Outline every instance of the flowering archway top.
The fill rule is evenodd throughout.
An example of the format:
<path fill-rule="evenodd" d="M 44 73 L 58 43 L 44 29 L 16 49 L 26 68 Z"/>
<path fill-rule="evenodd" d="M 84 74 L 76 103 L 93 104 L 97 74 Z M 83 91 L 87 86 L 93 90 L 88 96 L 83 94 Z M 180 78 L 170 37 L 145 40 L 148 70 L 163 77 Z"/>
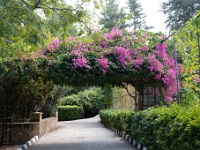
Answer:
<path fill-rule="evenodd" d="M 145 32 L 141 31 L 135 32 L 122 31 L 116 28 L 105 34 L 96 31 L 89 37 L 79 37 L 69 36 L 63 41 L 56 39 L 51 43 L 37 53 L 33 57 L 38 59 L 39 68 L 45 72 L 46 79 L 49 79 L 53 81 L 57 84 L 80 85 L 100 85 L 107 84 L 117 85 L 130 84 L 134 86 L 137 90 L 145 88 L 147 86 L 152 87 L 156 86 L 157 92 L 158 94 L 163 93 L 167 101 L 171 101 L 173 95 L 177 92 L 176 75 L 176 67 L 175 62 L 166 52 L 166 43 L 161 42 L 165 37 L 161 34 L 156 34 L 149 32 Z M 178 65 L 178 73 L 181 74 L 181 67 Z"/>

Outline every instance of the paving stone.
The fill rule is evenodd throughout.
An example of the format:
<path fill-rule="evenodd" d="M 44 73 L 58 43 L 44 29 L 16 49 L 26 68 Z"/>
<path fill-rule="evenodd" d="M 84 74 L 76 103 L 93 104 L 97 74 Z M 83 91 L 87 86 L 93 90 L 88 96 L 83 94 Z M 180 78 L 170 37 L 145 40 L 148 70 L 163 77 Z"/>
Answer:
<path fill-rule="evenodd" d="M 72 121 L 67 121 L 59 122 L 58 125 L 58 130 L 52 132 L 47 134 L 42 137 L 28 149 L 32 150 L 137 150 L 130 143 L 126 141 L 121 137 L 120 137 L 113 131 L 107 128 L 103 125 L 102 125 L 98 115 L 95 117 L 91 118 Z"/>

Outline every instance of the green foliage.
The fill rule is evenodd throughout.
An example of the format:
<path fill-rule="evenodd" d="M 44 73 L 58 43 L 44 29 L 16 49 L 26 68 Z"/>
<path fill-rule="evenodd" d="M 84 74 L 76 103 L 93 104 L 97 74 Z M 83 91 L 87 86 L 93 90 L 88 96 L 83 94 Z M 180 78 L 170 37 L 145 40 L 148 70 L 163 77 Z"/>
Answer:
<path fill-rule="evenodd" d="M 81 102 L 82 102 L 83 107 L 84 111 L 84 116 L 87 117 L 91 117 L 99 113 L 99 110 L 104 108 L 104 97 L 103 92 L 101 88 L 94 87 L 83 91 L 78 94 Z"/>
<path fill-rule="evenodd" d="M 88 89 L 86 89 L 83 91 L 78 92 L 77 94 L 73 94 L 59 99 L 59 105 L 63 106 L 67 105 L 78 106 L 83 107 L 84 112 L 84 116 L 86 117 L 90 117 L 94 116 L 98 114 L 99 110 L 104 108 L 104 99 L 103 90 L 100 88 L 96 87 L 92 87 Z"/>
<path fill-rule="evenodd" d="M 198 0 L 169 0 L 167 1 L 162 3 L 162 12 L 167 16 L 167 20 L 166 21 L 167 25 L 170 29 L 171 30 L 176 30 L 184 26 L 184 25 L 190 18 L 194 17 L 196 13 L 200 10 L 200 1 Z"/>
<path fill-rule="evenodd" d="M 87 16 L 85 8 L 77 2 L 72 6 L 64 1 L 48 0 L 43 1 L 39 0 L 0 0 L 0 24 L 1 28 L 0 33 L 0 74 L 0 95 L 2 95 L 0 99 L 0 105 L 4 107 L 6 99 L 6 86 L 8 85 L 10 94 L 9 99 L 9 105 L 13 106 L 13 121 L 28 120 L 30 111 L 43 111 L 44 117 L 49 115 L 50 111 L 54 108 L 58 98 L 61 93 L 55 91 L 55 87 L 52 82 L 42 78 L 45 76 L 42 70 L 37 67 L 38 63 L 36 59 L 36 55 L 32 54 L 37 50 L 40 49 L 46 45 L 56 37 L 63 37 L 70 36 L 68 30 L 70 26 L 80 22 L 83 23 L 82 19 L 87 20 Z M 90 1 L 83 0 L 81 4 L 88 4 Z M 96 9 L 98 6 L 98 0 L 94 0 Z M 35 56 L 30 59 L 30 55 Z M 22 62 L 22 60 L 26 60 L 26 62 Z M 41 71 L 40 75 L 37 74 Z"/>
<path fill-rule="evenodd" d="M 130 14 L 128 19 L 129 21 L 130 22 L 128 26 L 133 28 L 135 30 L 142 30 L 140 29 L 147 30 L 152 28 L 154 27 L 148 26 L 147 27 L 146 22 L 145 20 L 146 16 L 143 12 L 143 9 L 139 1 L 138 3 L 138 0 L 129 0 L 127 1 L 128 9 Z"/>
<path fill-rule="evenodd" d="M 121 131 L 125 131 L 128 134 L 139 143 L 145 145 L 149 150 L 153 150 L 157 149 L 162 150 L 181 150 L 185 149 L 187 150 L 200 149 L 200 133 L 199 135 L 200 129 L 200 105 L 196 105 L 188 107 L 183 107 L 176 104 L 171 104 L 173 105 L 168 106 L 153 108 L 144 111 L 132 113 L 128 112 L 125 116 L 121 115 L 125 118 L 130 118 L 125 121 L 121 121 L 120 117 L 121 113 L 120 111 L 112 110 L 102 110 L 100 113 L 101 118 L 103 123 L 108 126 L 113 127 Z M 126 127 L 124 129 L 122 124 Z M 124 112 L 121 114 L 126 114 Z"/>
<path fill-rule="evenodd" d="M 185 27 L 180 29 L 176 33 L 173 37 L 175 49 L 178 51 L 179 57 L 180 58 L 183 65 L 182 77 L 183 81 L 183 88 L 184 88 L 182 97 L 187 101 L 195 100 L 199 101 L 199 93 L 200 89 L 199 85 L 200 79 L 200 70 L 199 72 L 200 66 L 200 44 L 199 46 L 200 40 L 200 11 L 196 16 L 192 18 L 186 23 Z"/>
<path fill-rule="evenodd" d="M 120 26 L 120 28 L 124 28 L 128 26 L 124 20 L 126 18 L 126 14 L 124 8 L 119 8 L 119 4 L 117 0 L 106 0 L 105 3 L 105 5 L 103 9 L 103 12 L 101 12 L 102 16 L 100 19 L 99 23 L 104 26 L 104 28 L 108 29 L 109 30 L 110 30 L 116 26 Z"/>
<path fill-rule="evenodd" d="M 23 52 L 29 54 L 47 43 L 45 43 L 45 40 L 49 40 L 47 34 L 49 34 L 53 37 L 64 37 L 69 36 L 68 28 L 76 23 L 80 23 L 80 21 L 83 25 L 85 21 L 89 22 L 87 11 L 83 5 L 87 5 L 91 1 L 79 1 L 81 4 L 75 2 L 73 6 L 65 1 L 57 1 L 47 0 L 43 1 L 39 0 L 0 0 L 0 24 L 1 28 L 0 35 L 0 40 L 1 44 L 0 51 L 1 55 L 0 58 L 0 62 L 4 58 L 8 57 L 19 56 Z M 95 0 L 91 2 L 93 2 L 95 8 L 99 8 L 100 0 Z"/>
<path fill-rule="evenodd" d="M 52 105 L 54 103 L 52 98 L 51 100 L 51 91 L 53 87 L 54 86 L 52 82 L 48 82 L 44 83 L 44 79 L 43 81 L 40 77 L 37 83 L 33 80 L 29 78 L 25 79 L 21 78 L 12 79 L 8 78 L 3 80 L 1 85 L 0 86 L 0 91 L 1 95 L 0 100 L 0 106 L 5 106 L 7 100 L 8 106 L 12 106 L 12 111 L 13 121 L 27 121 L 29 118 L 31 112 L 38 111 L 44 106 L 46 100 L 49 99 Z M 7 99 L 7 95 L 9 95 L 8 99 Z M 46 113 L 45 110 L 44 113 Z"/>
<path fill-rule="evenodd" d="M 51 113 L 54 108 L 55 110 L 57 103 L 58 105 L 58 100 L 62 97 L 69 95 L 73 93 L 74 94 L 82 90 L 84 88 L 80 87 L 74 87 L 66 86 L 52 85 L 52 89 L 53 88 L 50 92 L 46 93 L 47 95 L 48 93 L 48 97 L 45 100 L 45 102 L 43 106 L 38 111 L 42 112 L 43 113 L 43 117 L 45 117 L 45 118 L 50 116 L 50 112 Z M 45 95 L 45 93 L 43 94 Z"/>
<path fill-rule="evenodd" d="M 115 128 L 116 129 L 119 131 L 124 131 L 122 132 L 130 133 L 130 131 L 128 127 L 129 123 L 130 125 L 130 121 L 129 117 L 133 114 L 133 111 L 121 110 L 107 109 L 105 110 L 101 110 L 100 112 L 100 116 L 101 120 L 106 126 Z"/>
<path fill-rule="evenodd" d="M 164 107 L 154 108 L 140 112 L 134 113 L 136 114 L 131 117 L 132 119 L 132 123 L 131 127 L 132 131 L 132 136 L 137 142 L 142 143 L 150 149 L 169 149 L 170 143 L 172 139 L 169 133 L 170 129 L 169 127 L 173 120 L 176 116 L 177 115 L 179 106 L 175 104 L 172 108 Z"/>
<path fill-rule="evenodd" d="M 69 105 L 73 105 L 82 106 L 82 105 L 80 101 L 80 97 L 79 99 L 78 95 L 72 94 L 72 95 L 60 98 L 59 101 L 59 105 L 62 106 Z"/>
<path fill-rule="evenodd" d="M 83 108 L 78 106 L 59 106 L 57 107 L 58 113 L 58 120 L 61 121 L 66 121 L 79 119 L 83 118 Z"/>
<path fill-rule="evenodd" d="M 112 85 L 108 85 L 108 84 L 104 86 L 105 101 L 106 107 L 107 108 L 111 108 L 113 105 L 113 89 Z"/>

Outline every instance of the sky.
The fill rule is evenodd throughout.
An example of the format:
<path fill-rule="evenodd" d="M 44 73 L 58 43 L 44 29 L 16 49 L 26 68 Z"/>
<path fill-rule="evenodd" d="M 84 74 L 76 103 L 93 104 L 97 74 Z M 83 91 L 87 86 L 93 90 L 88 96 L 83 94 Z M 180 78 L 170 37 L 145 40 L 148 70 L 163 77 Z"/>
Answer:
<path fill-rule="evenodd" d="M 158 11 L 162 8 L 160 6 L 162 3 L 163 2 L 167 0 L 138 0 L 138 2 L 140 2 L 142 6 L 144 12 L 147 16 L 146 18 L 146 22 L 148 26 L 152 26 L 155 28 L 150 31 L 158 32 L 161 31 L 166 34 L 167 34 L 167 32 L 166 25 L 164 23 L 166 19 L 165 15 L 160 11 Z M 125 1 L 123 0 L 119 0 L 120 5 L 126 6 L 125 5 Z"/>
<path fill-rule="evenodd" d="M 150 31 L 157 32 L 161 31 L 162 32 L 167 35 L 168 33 L 168 29 L 167 31 L 165 23 L 166 17 L 160 10 L 161 9 L 160 5 L 164 2 L 168 0 L 138 0 L 139 3 L 141 3 L 143 10 L 143 12 L 147 15 L 146 19 L 146 23 L 148 26 L 152 26 L 155 28 L 150 30 Z M 119 3 L 122 8 L 122 6 L 125 7 L 126 5 L 126 1 L 128 0 L 118 0 Z M 92 11 L 91 6 L 90 4 L 89 6 L 89 10 Z M 96 26 L 99 23 L 95 23 Z M 69 2 L 72 3 L 72 0 Z M 94 16 L 95 18 L 95 13 Z M 94 7 L 93 5 L 92 7 Z"/>
<path fill-rule="evenodd" d="M 158 11 L 162 8 L 160 6 L 162 3 L 163 2 L 167 0 L 139 0 L 140 4 L 141 3 L 143 10 L 144 8 L 144 12 L 147 16 L 146 20 L 147 24 L 147 25 L 151 25 L 155 27 L 156 28 L 152 30 L 155 31 L 161 31 L 165 33 L 166 31 L 167 33 L 166 26 L 164 23 L 166 19 L 165 15 L 160 11 Z"/>

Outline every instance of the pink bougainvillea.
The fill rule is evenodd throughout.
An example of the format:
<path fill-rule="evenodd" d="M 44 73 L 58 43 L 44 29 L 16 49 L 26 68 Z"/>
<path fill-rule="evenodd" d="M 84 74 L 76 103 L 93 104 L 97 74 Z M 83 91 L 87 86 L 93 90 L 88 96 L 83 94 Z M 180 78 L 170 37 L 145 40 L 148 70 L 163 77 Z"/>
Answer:
<path fill-rule="evenodd" d="M 118 59 L 121 64 L 123 68 L 126 68 L 126 64 L 125 66 L 126 62 L 130 62 L 132 59 L 131 60 L 130 50 L 129 50 L 125 48 L 120 46 L 121 47 L 117 47 L 115 48 L 115 52 L 118 56 Z"/>
<path fill-rule="evenodd" d="M 87 63 L 87 59 L 83 56 L 79 58 L 75 58 L 74 56 L 73 63 L 74 67 L 77 68 L 79 67 L 82 68 L 84 67 L 89 68 L 89 65 Z"/>
<path fill-rule="evenodd" d="M 118 26 L 117 28 L 113 28 L 109 33 L 104 34 L 104 37 L 109 40 L 112 40 L 117 37 L 120 37 L 124 34 L 119 30 Z"/>
<path fill-rule="evenodd" d="M 59 48 L 60 40 L 58 39 L 54 39 L 56 40 L 53 40 L 51 44 L 47 46 L 47 49 L 51 52 L 49 53 L 53 53 L 55 49 L 58 49 Z"/>
<path fill-rule="evenodd" d="M 105 75 L 109 66 L 109 60 L 106 58 L 99 58 L 101 59 L 97 59 L 98 65 L 102 67 L 102 70 Z"/>
<path fill-rule="evenodd" d="M 154 55 L 150 54 L 149 53 L 147 60 L 147 61 L 149 64 L 149 68 L 150 72 L 159 71 L 157 72 L 162 72 L 163 71 L 163 67 L 162 63 L 158 60 L 157 59 L 155 55 L 153 54 Z"/>
<path fill-rule="evenodd" d="M 139 68 L 141 64 L 142 66 L 143 62 L 143 58 L 140 56 L 136 58 L 133 62 L 134 62 L 134 66 L 135 68 Z"/>
<path fill-rule="evenodd" d="M 117 28 L 113 28 L 110 32 L 103 34 L 99 38 L 89 39 L 93 36 L 85 38 L 75 37 L 70 36 L 62 42 L 57 39 L 52 42 L 46 49 L 39 52 L 42 56 L 42 57 L 46 56 L 50 53 L 48 57 L 52 57 L 55 49 L 62 48 L 62 53 L 60 52 L 59 58 L 55 52 L 55 57 L 54 61 L 58 60 L 60 61 L 68 59 L 72 59 L 68 62 L 72 62 L 73 70 L 80 68 L 89 70 L 94 69 L 94 70 L 90 72 L 95 72 L 95 69 L 101 68 L 103 77 L 111 76 L 111 78 L 116 78 L 119 82 L 123 82 L 136 81 L 135 85 L 136 84 L 140 84 L 140 80 L 147 85 L 146 86 L 152 85 L 152 82 L 158 83 L 161 87 L 157 87 L 156 93 L 164 95 L 167 100 L 171 101 L 173 96 L 177 91 L 177 85 L 179 89 L 179 85 L 176 80 L 177 76 L 181 74 L 182 66 L 176 64 L 172 57 L 169 56 L 166 51 L 166 43 L 160 41 L 166 38 L 165 36 L 144 32 L 136 31 L 138 32 L 132 32 L 122 31 Z M 119 76 L 122 78 L 117 78 L 113 70 L 116 70 L 120 68 L 119 72 L 126 72 L 127 74 Z M 147 75 L 140 78 L 139 73 Z M 193 79 L 199 82 L 199 78 L 196 77 Z M 98 31 L 95 31 L 94 34 L 99 35 Z M 83 75 L 87 78 L 87 73 Z M 134 78 L 129 80 L 128 77 Z M 152 39 L 151 36 L 155 36 Z M 109 82 L 107 79 L 105 82 Z"/>

